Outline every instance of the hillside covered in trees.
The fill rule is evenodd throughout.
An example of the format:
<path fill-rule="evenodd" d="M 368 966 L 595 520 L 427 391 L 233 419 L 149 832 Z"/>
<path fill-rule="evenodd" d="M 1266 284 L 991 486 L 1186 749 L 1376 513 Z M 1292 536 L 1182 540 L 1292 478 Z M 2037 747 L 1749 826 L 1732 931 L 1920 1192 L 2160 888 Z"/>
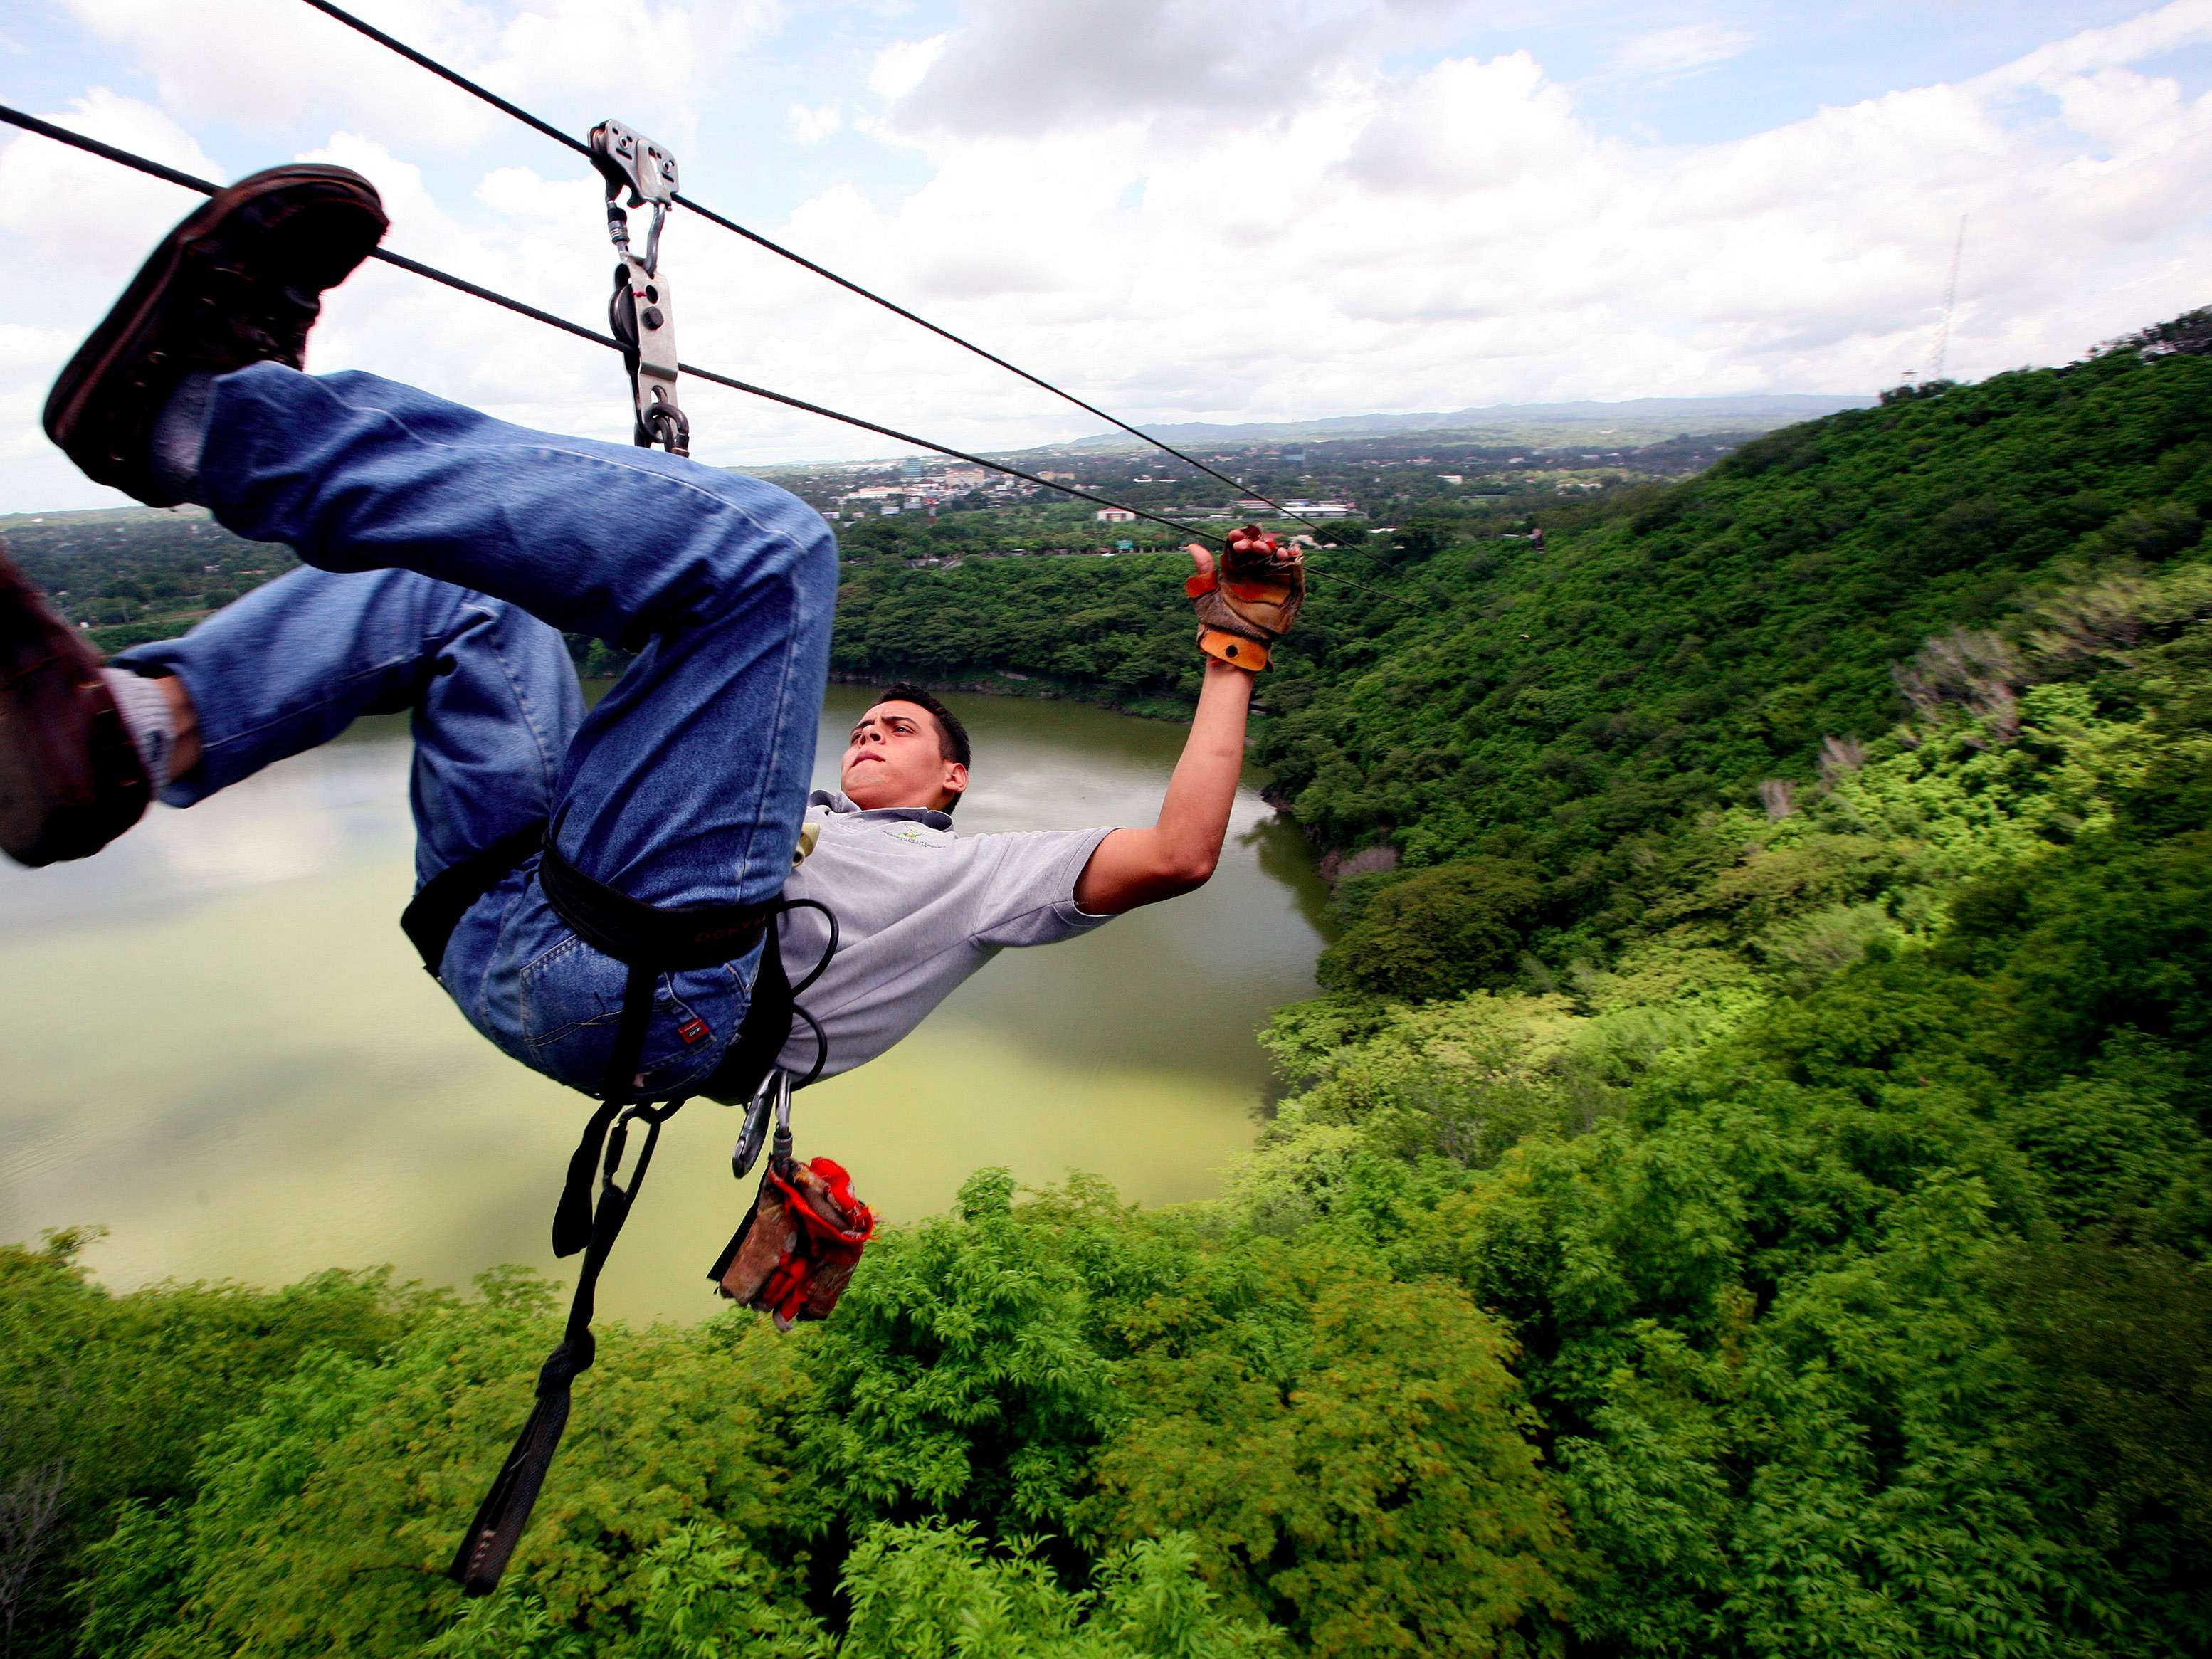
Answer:
<path fill-rule="evenodd" d="M 1420 523 L 1315 558 L 1314 600 L 1268 682 L 1257 745 L 1279 793 L 1344 871 L 1322 999 L 1281 1011 L 1263 1035 L 1290 1091 L 1218 1201 L 1147 1213 L 1083 1181 L 1038 1195 L 981 1171 L 953 1213 L 881 1239 L 831 1323 L 781 1340 L 749 1316 L 607 1334 L 546 1498 L 501 1595 L 466 1611 L 439 1570 L 507 1437 L 556 1318 L 547 1287 L 508 1270 L 467 1299 L 337 1275 L 273 1292 L 192 1286 L 110 1294 L 79 1271 L 71 1237 L 0 1254 L 5 1511 L 0 1579 L 19 1652 L 117 1655 L 1087 1655 L 2127 1656 L 2203 1652 L 2212 1630 L 2212 359 L 2185 326 L 2048 369 L 1926 391 L 1760 438 L 1698 478 L 1549 518 L 1544 545 Z M 857 565 L 840 605 L 841 671 L 1066 690 L 1136 707 L 1188 695 L 1196 666 L 1169 559 Z"/>

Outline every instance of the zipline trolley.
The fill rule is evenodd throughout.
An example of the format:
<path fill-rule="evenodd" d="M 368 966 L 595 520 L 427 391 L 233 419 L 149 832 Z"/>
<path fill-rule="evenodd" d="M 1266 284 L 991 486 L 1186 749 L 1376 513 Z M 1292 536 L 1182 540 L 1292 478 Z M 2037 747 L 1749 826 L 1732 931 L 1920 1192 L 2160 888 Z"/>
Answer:
<path fill-rule="evenodd" d="M 660 447 L 673 455 L 688 455 L 690 428 L 676 397 L 678 368 L 671 286 L 659 264 L 659 240 L 678 188 L 678 162 L 671 151 L 611 118 L 596 125 L 590 133 L 591 159 L 606 185 L 606 216 L 611 239 L 622 261 L 614 272 L 614 291 L 609 304 L 609 328 L 621 345 L 631 382 L 635 416 L 634 441 L 640 447 Z M 642 257 L 631 248 L 628 210 L 649 204 L 653 210 Z"/>

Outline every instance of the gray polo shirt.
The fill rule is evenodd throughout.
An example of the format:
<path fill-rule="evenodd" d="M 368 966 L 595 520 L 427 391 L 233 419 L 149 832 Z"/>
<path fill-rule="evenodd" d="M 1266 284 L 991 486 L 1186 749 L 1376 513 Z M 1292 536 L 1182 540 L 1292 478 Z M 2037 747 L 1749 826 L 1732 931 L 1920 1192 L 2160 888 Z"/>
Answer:
<path fill-rule="evenodd" d="M 949 815 L 927 808 L 860 809 L 841 793 L 817 789 L 811 798 L 806 823 L 818 827 L 815 845 L 785 884 L 784 898 L 819 900 L 838 917 L 840 946 L 823 975 L 799 999 L 829 1036 L 828 1077 L 850 1069 L 890 1048 L 961 983 L 1005 947 L 1042 945 L 1071 938 L 1111 920 L 1076 908 L 1076 881 L 1108 829 L 955 836 Z M 817 962 L 827 936 L 820 914 L 802 908 L 781 919 L 779 936 L 786 969 L 796 982 Z M 803 1022 L 796 1022 L 778 1063 L 801 1077 L 815 1062 L 815 1042 Z"/>

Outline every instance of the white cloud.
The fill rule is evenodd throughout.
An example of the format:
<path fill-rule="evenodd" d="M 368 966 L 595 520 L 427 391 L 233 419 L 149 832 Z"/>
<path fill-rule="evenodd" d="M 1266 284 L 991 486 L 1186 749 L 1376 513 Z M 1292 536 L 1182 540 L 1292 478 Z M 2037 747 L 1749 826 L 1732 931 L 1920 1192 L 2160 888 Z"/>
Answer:
<path fill-rule="evenodd" d="M 44 264 L 82 273 L 136 266 L 150 244 L 147 226 L 165 226 L 189 211 L 201 199 L 192 193 L 31 133 L 20 133 L 0 147 L 0 230 L 24 238 Z M 162 162 L 204 179 L 221 179 L 224 172 L 173 118 L 143 103 L 96 87 L 66 109 L 46 113 L 53 124 Z"/>
<path fill-rule="evenodd" d="M 520 101 L 543 94 L 584 94 L 653 112 L 636 122 L 654 137 L 673 140 L 695 127 L 701 98 L 720 88 L 720 73 L 740 48 L 774 31 L 783 17 L 780 0 L 713 0 L 693 7 L 640 0 L 533 0 L 505 24 L 478 79 Z"/>
<path fill-rule="evenodd" d="M 249 110 L 254 121 L 338 120 L 440 149 L 467 147 L 504 126 L 507 117 L 297 0 L 234 0 L 222 8 L 166 0 L 62 0 L 96 34 L 130 52 L 154 81 L 161 106 L 198 121 L 233 121 Z M 573 104 L 580 94 L 633 101 L 643 88 L 677 131 L 690 128 L 702 89 L 714 85 L 733 52 L 773 30 L 781 20 L 780 0 L 718 0 L 692 8 L 645 0 L 532 0 L 503 19 L 489 6 L 465 0 L 383 0 L 367 9 L 374 25 L 502 94 L 523 102 L 553 94 Z"/>
<path fill-rule="evenodd" d="M 2212 0 L 2171 0 L 2166 3 L 2116 25 L 2085 30 L 2049 44 L 1980 76 L 1967 84 L 1978 93 L 2029 87 L 2049 88 L 2063 79 L 2212 40 Z"/>
<path fill-rule="evenodd" d="M 844 124 L 841 103 L 833 100 L 816 106 L 793 103 L 788 112 L 787 128 L 793 142 L 803 146 L 821 143 L 841 131 Z"/>
<path fill-rule="evenodd" d="M 1159 112 L 1204 112 L 1232 126 L 1293 105 L 1382 9 L 1267 0 L 975 0 L 959 30 L 925 43 L 873 89 L 896 102 L 891 118 L 897 130 L 920 133 L 1031 133 L 1146 118 Z"/>
<path fill-rule="evenodd" d="M 960 28 L 859 59 L 898 147 L 898 175 L 830 185 L 757 228 L 1133 419 L 1261 418 L 1568 398 L 1760 390 L 1871 391 L 1925 362 L 1960 214 L 1972 215 L 1950 364 L 1966 374 L 2073 356 L 2091 342 L 2203 302 L 2212 255 L 2212 101 L 2145 69 L 2159 52 L 2212 35 L 2212 0 L 2189 0 L 2047 45 L 1966 81 L 1900 89 L 1718 143 L 1662 145 L 1604 133 L 1531 51 L 1401 59 L 1376 43 L 1412 24 L 1349 0 L 1146 1 L 1124 11 L 1118 46 L 1091 0 L 1047 9 L 982 0 Z M 969 447 L 1008 447 L 1096 431 L 1099 422 L 687 214 L 676 216 L 666 246 L 684 357 Z M 328 154 L 374 177 L 392 204 L 391 245 L 596 326 L 611 261 L 587 173 L 440 161 L 438 136 L 370 122 L 334 93 L 319 104 Z M 67 254 L 74 283 L 32 289 L 0 343 L 0 465 L 12 503 L 48 507 L 71 497 L 30 428 L 45 381 L 184 199 L 87 158 L 35 156 L 24 138 L 0 151 L 0 242 L 24 263 Z M 520 421 L 620 439 L 628 428 L 620 368 L 610 355 L 376 267 L 332 295 L 314 361 L 400 375 Z M 720 461 L 884 453 L 887 444 L 703 385 L 685 386 L 702 458 Z M 176 119 L 147 105 L 100 93 L 62 118 L 197 170 L 214 170 Z M 440 0 L 406 0 L 429 9 L 479 62 L 511 62 L 519 82 L 556 69 L 500 55 L 507 29 Z M 1644 36 L 1643 63 L 1686 64 L 1693 41 L 1662 52 Z M 1142 71 L 1177 61 L 1185 82 L 1147 89 Z M 1070 66 L 1048 64 L 1047 12 Z"/>
<path fill-rule="evenodd" d="M 944 49 L 948 37 L 941 34 L 921 40 L 894 42 L 878 52 L 866 79 L 869 90 L 886 100 L 895 100 L 907 96 L 925 79 Z"/>
<path fill-rule="evenodd" d="M 1755 38 L 1747 31 L 1724 24 L 1711 21 L 1657 29 L 1628 39 L 1614 52 L 1610 73 L 1622 78 L 1652 78 L 1678 75 L 1727 61 L 1748 51 Z"/>
<path fill-rule="evenodd" d="M 254 0 L 222 10 L 169 0 L 63 0 L 70 13 L 151 76 L 160 106 L 194 122 L 236 121 L 245 111 L 261 122 L 316 118 L 355 121 L 369 131 L 408 132 L 414 143 L 449 148 L 475 142 L 501 118 L 480 103 L 295 0 Z M 488 18 L 473 8 L 444 0 L 392 0 L 377 8 L 379 25 L 430 53 L 469 69 L 491 33 Z"/>
<path fill-rule="evenodd" d="M 1361 125 L 1344 163 L 1345 170 L 1356 184 L 1382 191 L 1411 190 L 1459 195 L 1498 192 L 1539 175 L 1556 181 L 1561 166 L 1583 166 L 1602 148 L 1578 125 L 1565 89 L 1547 82 L 1539 65 L 1527 52 L 1518 52 L 1489 61 L 1449 60 L 1411 85 L 1378 100 Z"/>
<path fill-rule="evenodd" d="M 2198 186 L 2212 143 L 2212 107 L 2117 61 L 2173 43 L 2185 21 L 2167 8 L 2157 27 L 2098 31 L 2023 59 L 2057 99 L 2059 125 L 2009 106 L 2029 70 L 2008 65 L 1974 82 L 1899 91 L 1718 145 L 1668 147 L 1604 138 L 1528 53 L 1447 60 L 1410 76 L 1355 60 L 1316 61 L 1302 100 L 1198 126 L 1102 104 L 1046 131 L 929 128 L 916 115 L 955 65 L 1018 65 L 1032 31 L 1015 20 L 996 42 L 954 38 L 893 118 L 932 166 L 930 182 L 893 204 L 837 192 L 802 214 L 803 244 L 831 263 L 872 261 L 892 293 L 929 295 L 947 321 L 1100 399 L 1161 418 L 1453 407 L 1515 399 L 1761 389 L 1873 390 L 1923 359 L 1960 212 L 1975 215 L 1951 362 L 1980 374 L 2025 359 L 2060 360 L 2120 328 L 2201 302 L 2184 250 L 2212 254 L 2212 226 Z M 1710 34 L 1644 43 L 1638 62 L 1679 68 L 1740 43 Z M 938 400 L 949 422 L 977 418 L 950 397 Z"/>
<path fill-rule="evenodd" d="M 573 224 L 602 211 L 605 189 L 596 173 L 550 179 L 530 167 L 513 166 L 496 168 L 484 175 L 474 191 L 476 200 L 495 213 L 507 217 L 538 221 L 554 225 Z"/>

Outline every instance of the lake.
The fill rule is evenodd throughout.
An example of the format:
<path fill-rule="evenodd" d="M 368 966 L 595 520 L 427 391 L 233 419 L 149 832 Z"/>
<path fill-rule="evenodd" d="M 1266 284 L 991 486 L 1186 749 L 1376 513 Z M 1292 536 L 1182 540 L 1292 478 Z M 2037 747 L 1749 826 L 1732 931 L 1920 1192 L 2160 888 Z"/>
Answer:
<path fill-rule="evenodd" d="M 161 809 L 95 859 L 35 872 L 0 866 L 0 1239 L 33 1240 L 43 1229 L 95 1223 L 109 1230 L 85 1259 L 117 1290 L 167 1277 L 283 1283 L 322 1267 L 392 1263 L 403 1277 L 459 1285 L 495 1262 L 556 1271 L 547 1241 L 551 1210 L 587 1101 L 507 1060 L 473 1032 L 422 969 L 396 926 L 412 878 L 404 717 L 362 720 L 340 741 L 277 766 L 186 811 Z M 800 1094 L 793 1115 L 798 1152 L 838 1158 L 881 1217 L 899 1223 L 943 1211 L 973 1169 L 1003 1164 L 1031 1185 L 1091 1170 L 1147 1205 L 1205 1198 L 1253 1138 L 1271 1079 L 1252 1032 L 1270 1007 L 1312 994 L 1324 892 L 1301 835 L 1244 789 L 1218 871 L 1206 889 L 1054 947 L 1003 953 L 889 1054 Z M 974 783 L 957 819 L 961 833 L 1152 822 L 1184 729 L 1051 700 L 948 696 L 975 738 Z M 699 1100 L 669 1123 L 646 1191 L 603 1280 L 600 1307 L 617 1317 L 696 1317 L 716 1306 L 703 1274 L 750 1198 L 728 1172 L 738 1112 Z M 815 781 L 832 787 L 845 732 L 868 700 L 861 688 L 833 687 L 824 709 Z"/>

